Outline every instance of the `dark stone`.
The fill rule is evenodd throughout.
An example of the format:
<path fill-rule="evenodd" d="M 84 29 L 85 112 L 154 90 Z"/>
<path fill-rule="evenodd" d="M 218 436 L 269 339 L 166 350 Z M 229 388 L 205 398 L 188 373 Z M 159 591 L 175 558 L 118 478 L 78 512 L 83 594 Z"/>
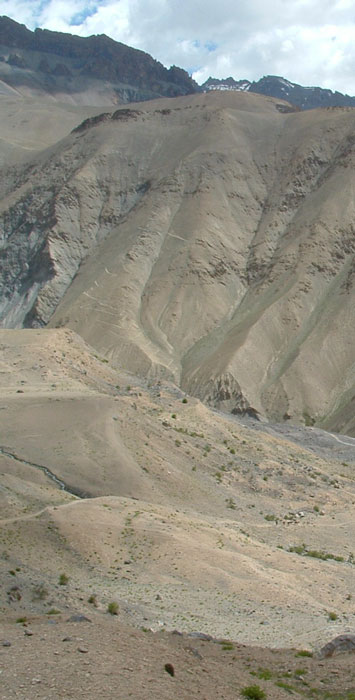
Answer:
<path fill-rule="evenodd" d="M 84 615 L 82 614 L 74 614 L 69 618 L 68 618 L 67 622 L 92 622 L 91 620 Z"/>
<path fill-rule="evenodd" d="M 327 658 L 331 657 L 335 654 L 347 652 L 355 652 L 355 634 L 343 634 L 336 637 L 321 648 L 318 654 L 318 658 Z"/>
<path fill-rule="evenodd" d="M 213 639 L 213 637 L 211 635 L 203 633 L 197 632 L 191 632 L 193 633 L 189 633 L 188 636 L 193 638 L 200 639 L 206 641 L 212 641 Z"/>

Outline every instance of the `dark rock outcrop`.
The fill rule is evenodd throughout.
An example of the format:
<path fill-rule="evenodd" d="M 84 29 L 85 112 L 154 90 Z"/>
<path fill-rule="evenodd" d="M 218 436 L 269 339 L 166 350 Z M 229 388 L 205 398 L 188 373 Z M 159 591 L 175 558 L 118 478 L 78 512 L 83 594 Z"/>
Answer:
<path fill-rule="evenodd" d="M 343 634 L 336 637 L 332 640 L 322 647 L 318 654 L 319 658 L 327 658 L 331 657 L 335 654 L 347 652 L 355 652 L 355 635 L 347 633 L 348 634 Z"/>

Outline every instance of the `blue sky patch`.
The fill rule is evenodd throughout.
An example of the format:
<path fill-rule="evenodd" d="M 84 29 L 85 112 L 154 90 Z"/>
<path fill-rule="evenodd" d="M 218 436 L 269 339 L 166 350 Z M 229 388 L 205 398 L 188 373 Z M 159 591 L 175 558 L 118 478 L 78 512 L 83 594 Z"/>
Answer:
<path fill-rule="evenodd" d="M 97 10 L 98 4 L 93 4 L 95 5 L 89 5 L 81 11 L 72 16 L 70 23 L 71 26 L 76 26 L 80 25 L 89 17 L 95 14 Z"/>
<path fill-rule="evenodd" d="M 204 43 L 204 48 L 206 48 L 209 53 L 211 53 L 215 51 L 218 47 L 218 44 L 212 41 L 208 41 Z"/>

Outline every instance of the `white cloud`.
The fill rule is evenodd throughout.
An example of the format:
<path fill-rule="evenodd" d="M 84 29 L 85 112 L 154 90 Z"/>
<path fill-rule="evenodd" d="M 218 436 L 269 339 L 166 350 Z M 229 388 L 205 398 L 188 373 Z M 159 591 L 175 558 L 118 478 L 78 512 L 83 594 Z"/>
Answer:
<path fill-rule="evenodd" d="M 167 66 L 175 64 L 194 72 L 194 76 L 200 83 L 209 76 L 257 79 L 266 74 L 277 74 L 305 85 L 317 85 L 355 94 L 355 19 L 353 11 L 353 0 L 274 0 L 271 6 L 262 0 L 149 0 L 38 0 L 0 0 L 0 13 L 26 24 L 29 28 L 40 27 L 85 35 L 105 33 L 115 39 L 148 52 Z"/>

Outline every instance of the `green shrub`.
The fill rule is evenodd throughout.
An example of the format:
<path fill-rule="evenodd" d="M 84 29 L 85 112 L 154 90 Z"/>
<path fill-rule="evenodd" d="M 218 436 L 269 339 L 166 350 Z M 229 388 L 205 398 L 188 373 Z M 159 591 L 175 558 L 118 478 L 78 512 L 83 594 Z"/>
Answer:
<path fill-rule="evenodd" d="M 280 680 L 275 683 L 275 685 L 285 690 L 290 693 L 293 693 L 294 689 L 295 688 L 291 685 L 285 682 Z"/>
<path fill-rule="evenodd" d="M 117 602 L 113 601 L 109 603 L 107 608 L 107 612 L 112 615 L 118 615 L 119 607 Z"/>
<path fill-rule="evenodd" d="M 234 650 L 234 643 L 228 640 L 222 640 L 220 643 L 223 650 L 226 651 Z"/>
<path fill-rule="evenodd" d="M 303 545 L 298 545 L 290 546 L 289 548 L 289 552 L 295 553 L 301 555 L 305 553 L 306 548 L 305 544 L 301 544 Z"/>
<path fill-rule="evenodd" d="M 269 669 L 265 668 L 260 668 L 256 674 L 259 679 L 264 680 L 270 680 L 272 677 L 272 673 Z"/>
<path fill-rule="evenodd" d="M 295 668 L 294 675 L 295 677 L 302 676 L 307 673 L 306 669 L 302 668 L 297 668 L 296 670 Z"/>
<path fill-rule="evenodd" d="M 307 650 L 300 650 L 294 655 L 297 657 L 313 657 L 313 653 L 311 651 Z"/>
<path fill-rule="evenodd" d="M 59 577 L 59 585 L 67 585 L 69 580 L 69 578 L 67 574 L 63 573 L 61 573 Z"/>
<path fill-rule="evenodd" d="M 257 685 L 251 685 L 246 687 L 241 690 L 241 692 L 242 696 L 249 699 L 250 700 L 263 700 L 266 696 L 265 692 Z"/>

